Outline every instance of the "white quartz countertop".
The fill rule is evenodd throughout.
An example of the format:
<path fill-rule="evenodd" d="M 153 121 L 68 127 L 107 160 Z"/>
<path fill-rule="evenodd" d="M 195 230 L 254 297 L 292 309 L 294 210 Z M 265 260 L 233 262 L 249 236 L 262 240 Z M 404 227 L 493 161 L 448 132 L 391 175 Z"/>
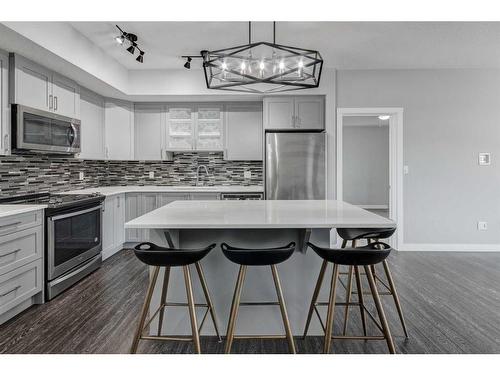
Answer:
<path fill-rule="evenodd" d="M 0 207 L 0 218 L 30 212 L 44 209 L 48 206 L 44 205 L 34 205 L 12 204 L 1 204 Z"/>
<path fill-rule="evenodd" d="M 124 193 L 146 193 L 150 192 L 165 193 L 211 193 L 209 192 L 217 193 L 221 192 L 252 193 L 263 193 L 263 186 L 233 186 L 221 185 L 219 186 L 115 186 L 97 187 L 61 192 L 65 194 L 84 194 L 97 192 L 102 194 L 108 196 Z"/>
<path fill-rule="evenodd" d="M 266 200 L 254 201 L 249 200 L 245 201 L 175 201 L 130 221 L 125 224 L 125 228 L 168 229 L 239 228 L 338 228 L 361 227 L 394 227 L 395 223 L 388 219 L 342 201 L 330 200 Z"/>

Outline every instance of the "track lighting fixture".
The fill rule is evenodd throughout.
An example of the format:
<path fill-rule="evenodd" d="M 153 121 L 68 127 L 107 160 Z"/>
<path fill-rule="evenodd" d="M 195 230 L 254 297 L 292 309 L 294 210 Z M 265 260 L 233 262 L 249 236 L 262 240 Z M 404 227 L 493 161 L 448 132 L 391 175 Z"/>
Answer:
<path fill-rule="evenodd" d="M 189 69 L 190 69 L 191 65 L 192 58 L 188 56 L 187 59 L 186 63 L 184 64 L 184 68 Z"/>
<path fill-rule="evenodd" d="M 137 35 L 123 31 L 118 25 L 115 25 L 118 29 L 120 31 L 120 35 L 116 36 L 115 39 L 116 42 L 121 45 L 128 45 L 127 51 L 133 55 L 137 49 L 139 51 L 139 55 L 137 56 L 136 61 L 142 64 L 144 59 L 143 57 L 145 53 L 143 50 L 141 50 L 137 43 L 138 39 Z"/>
<path fill-rule="evenodd" d="M 143 51 L 140 51 L 140 53 L 136 59 L 136 61 L 141 62 L 139 63 L 143 63 L 143 59 L 144 53 Z"/>
<path fill-rule="evenodd" d="M 131 53 L 132 54 L 134 54 L 135 50 L 135 47 L 138 46 L 134 43 L 132 43 L 127 49 L 127 51 Z"/>

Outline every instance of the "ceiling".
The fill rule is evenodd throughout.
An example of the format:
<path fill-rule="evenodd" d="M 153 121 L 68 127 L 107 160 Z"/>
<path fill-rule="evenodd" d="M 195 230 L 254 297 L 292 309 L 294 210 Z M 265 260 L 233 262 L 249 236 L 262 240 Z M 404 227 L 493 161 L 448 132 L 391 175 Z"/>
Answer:
<path fill-rule="evenodd" d="M 500 68 L 500 22 L 277 22 L 276 27 L 276 43 L 319 50 L 323 56 L 326 66 L 341 69 L 397 69 L 420 68 Z M 133 70 L 181 69 L 184 62 L 179 56 L 187 54 L 198 54 L 201 49 L 213 50 L 248 43 L 248 22 L 118 22 L 119 26 L 126 31 L 137 34 L 139 38 L 139 46 L 146 51 L 143 64 L 138 63 L 124 48 L 115 42 L 114 38 L 118 33 L 114 22 L 71 22 L 71 25 L 127 68 Z M 254 22 L 252 41 L 266 40 L 272 42 L 272 22 Z M 199 63 L 192 63 L 193 68 L 200 67 Z"/>

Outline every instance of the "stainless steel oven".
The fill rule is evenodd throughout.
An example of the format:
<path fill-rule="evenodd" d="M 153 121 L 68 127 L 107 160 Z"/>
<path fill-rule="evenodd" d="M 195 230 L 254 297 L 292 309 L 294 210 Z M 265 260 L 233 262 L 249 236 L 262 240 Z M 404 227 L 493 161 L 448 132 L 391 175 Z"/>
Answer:
<path fill-rule="evenodd" d="M 12 123 L 12 148 L 14 152 L 29 152 L 60 153 L 72 154 L 81 152 L 81 124 L 80 120 L 75 119 L 21 105 L 17 104 L 13 104 L 11 113 Z"/>
<path fill-rule="evenodd" d="M 47 243 L 46 250 L 47 262 L 46 260 L 47 283 L 46 287 L 47 299 L 51 299 L 85 276 L 99 267 L 102 261 L 101 255 L 102 247 L 102 203 L 88 207 L 81 207 L 47 217 L 46 224 Z"/>

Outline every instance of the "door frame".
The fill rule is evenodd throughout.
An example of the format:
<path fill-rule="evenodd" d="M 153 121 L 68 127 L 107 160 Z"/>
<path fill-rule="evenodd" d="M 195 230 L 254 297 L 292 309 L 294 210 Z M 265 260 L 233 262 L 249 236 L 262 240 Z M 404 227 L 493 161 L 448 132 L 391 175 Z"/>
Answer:
<path fill-rule="evenodd" d="M 336 138 L 336 184 L 335 195 L 337 200 L 343 200 L 343 116 L 377 116 L 383 114 L 391 115 L 389 122 L 389 186 L 390 190 L 389 199 L 389 205 L 390 215 L 396 223 L 398 229 L 393 237 L 391 242 L 393 247 L 402 248 L 404 232 L 403 219 L 403 108 L 399 107 L 373 107 L 369 108 L 337 108 L 337 115 Z"/>

